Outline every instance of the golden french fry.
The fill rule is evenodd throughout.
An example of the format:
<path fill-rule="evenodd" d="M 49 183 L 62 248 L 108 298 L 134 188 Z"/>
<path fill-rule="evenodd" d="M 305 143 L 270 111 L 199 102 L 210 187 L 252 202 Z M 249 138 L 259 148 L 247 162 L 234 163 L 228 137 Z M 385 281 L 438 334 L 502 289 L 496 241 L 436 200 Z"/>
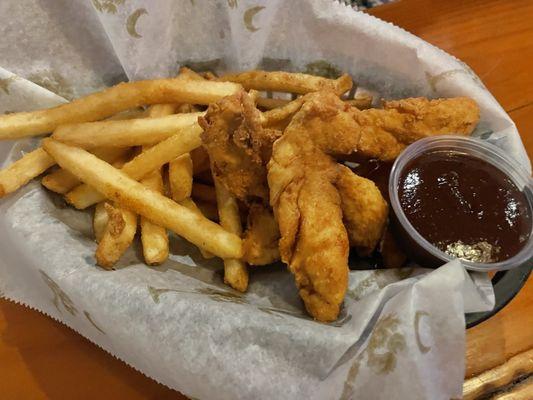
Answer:
<path fill-rule="evenodd" d="M 194 182 L 192 188 L 191 197 L 204 202 L 211 203 L 216 203 L 217 201 L 216 192 L 214 187 L 205 184 Z"/>
<path fill-rule="evenodd" d="M 194 81 L 187 79 L 160 79 L 122 83 L 103 91 L 86 96 L 63 105 L 48 109 L 30 112 L 20 112 L 0 116 L 0 139 L 12 139 L 43 134 L 54 131 L 61 124 L 95 121 L 114 115 L 121 111 L 147 104 L 180 103 L 202 104 L 207 105 L 224 97 L 235 93 L 241 89 L 240 85 L 226 82 L 202 81 Z"/>
<path fill-rule="evenodd" d="M 214 73 L 210 71 L 206 71 L 206 72 L 201 73 L 201 77 L 202 76 L 207 80 L 213 81 L 217 80 L 218 77 Z"/>
<path fill-rule="evenodd" d="M 269 109 L 261 114 L 262 125 L 266 127 L 272 127 L 281 122 L 286 120 L 294 115 L 301 107 L 308 97 L 304 95 L 292 101 L 287 101 L 276 99 L 262 99 L 265 100 L 273 100 L 282 104 L 280 107 Z M 372 96 L 366 94 L 362 94 L 351 100 L 345 100 L 345 103 L 362 110 L 365 109 L 370 108 L 372 104 Z"/>
<path fill-rule="evenodd" d="M 265 109 L 270 110 L 277 108 L 282 107 L 289 103 L 292 100 L 286 99 L 272 98 L 258 97 L 256 101 L 256 105 L 261 108 Z"/>
<path fill-rule="evenodd" d="M 125 120 L 138 118 L 142 118 L 146 115 L 146 111 L 142 107 L 138 107 L 138 108 L 129 109 L 118 113 L 107 118 L 105 120 L 109 121 L 116 120 Z"/>
<path fill-rule="evenodd" d="M 291 102 L 293 100 L 286 99 L 272 98 L 258 97 L 256 101 L 257 106 L 263 109 L 270 110 L 283 107 Z M 345 103 L 357 108 L 361 110 L 367 109 L 372 107 L 372 103 L 373 99 L 371 95 L 365 93 L 361 93 L 353 99 L 344 100 Z"/>
<path fill-rule="evenodd" d="M 179 202 L 181 205 L 201 216 L 204 216 L 202 212 L 191 198 L 187 198 Z M 206 249 L 199 248 L 199 250 L 203 257 L 207 259 L 213 258 L 214 256 L 213 254 L 205 250 Z"/>
<path fill-rule="evenodd" d="M 163 263 L 168 258 L 169 252 L 169 241 L 167 232 L 165 228 L 159 225 L 155 224 L 145 217 L 141 216 L 140 222 L 141 232 L 141 240 L 145 262 L 149 265 L 157 265 Z M 141 183 L 150 189 L 159 193 L 163 193 L 163 181 L 160 169 L 151 172 L 148 176 L 143 179 Z"/>
<path fill-rule="evenodd" d="M 141 240 L 145 262 L 149 265 L 157 265 L 163 263 L 168 258 L 169 252 L 169 241 L 167 232 L 165 228 L 153 223 L 142 215 L 140 220 L 141 234 Z M 146 176 L 140 183 L 153 190 L 163 194 L 164 188 L 161 167 Z M 177 106 L 173 104 L 164 104 L 160 105 L 152 105 L 147 114 L 149 118 L 155 118 L 173 114 L 176 110 Z M 149 150 L 149 146 L 144 146 L 143 151 Z"/>
<path fill-rule="evenodd" d="M 271 126 L 284 120 L 290 117 L 296 113 L 300 109 L 307 98 L 306 96 L 302 96 L 279 108 L 275 108 L 262 113 L 262 124 L 265 126 Z"/>
<path fill-rule="evenodd" d="M 49 190 L 60 194 L 64 194 L 71 190 L 80 184 L 80 181 L 74 176 L 67 171 L 59 169 L 55 171 L 50 173 L 42 178 L 41 184 Z"/>
<path fill-rule="evenodd" d="M 55 164 L 54 160 L 41 148 L 38 149 L 26 154 L 21 158 L 0 171 L 0 198 L 15 191 L 26 184 L 32 179 L 40 175 Z"/>
<path fill-rule="evenodd" d="M 64 194 L 76 187 L 81 183 L 77 178 L 67 171 L 59 169 L 41 178 L 41 182 L 43 186 L 52 191 L 60 194 Z M 91 152 L 101 159 L 109 163 L 113 163 L 120 158 L 125 157 L 131 150 L 127 148 L 98 148 Z"/>
<path fill-rule="evenodd" d="M 201 128 L 197 125 L 198 117 L 204 115 L 204 113 L 173 114 L 156 118 L 133 119 L 122 121 L 104 121 L 62 125 L 55 130 L 52 136 L 54 139 L 83 148 L 106 147 L 125 147 L 145 145 L 153 145 L 181 132 L 188 130 L 193 126 L 196 131 L 201 132 Z"/>
<path fill-rule="evenodd" d="M 193 167 L 192 160 L 189 154 L 184 154 L 169 163 L 168 173 L 171 197 L 175 201 L 179 202 L 191 196 L 193 180 Z"/>
<path fill-rule="evenodd" d="M 141 241 L 143 248 L 143 253 L 145 261 L 148 265 L 157 265 L 163 263 L 168 258 L 169 252 L 169 241 L 167 232 L 165 228 L 153 223 L 145 217 L 141 216 L 140 224 L 141 228 Z M 163 194 L 164 188 L 161 167 L 146 176 L 140 183 L 153 190 Z M 161 105 L 154 105 L 149 109 L 148 118 L 155 118 L 170 115 L 176 112 L 177 106 L 173 104 L 165 104 Z M 144 146 L 143 151 L 148 150 L 149 146 Z"/>
<path fill-rule="evenodd" d="M 157 105 L 153 105 L 148 109 L 147 116 L 150 118 L 154 118 L 167 116 L 176 113 L 178 106 L 175 104 L 155 104 Z"/>
<path fill-rule="evenodd" d="M 179 75 L 178 75 L 177 79 L 186 79 L 198 81 L 202 81 L 206 79 L 205 78 L 191 69 L 187 67 L 181 67 L 179 71 Z"/>
<path fill-rule="evenodd" d="M 51 139 L 45 139 L 42 146 L 56 161 L 62 168 L 66 169 L 111 200 L 117 202 L 120 206 L 145 217 L 157 224 L 163 226 L 188 240 L 197 246 L 205 249 L 222 258 L 242 258 L 242 241 L 240 237 L 227 231 L 220 226 L 178 204 L 159 193 L 151 190 L 127 176 L 127 175 L 82 149 L 70 146 Z"/>
<path fill-rule="evenodd" d="M 96 243 L 100 242 L 105 232 L 109 219 L 108 214 L 105 208 L 105 202 L 99 202 L 95 207 L 93 219 L 93 230 L 95 237 Z"/>
<path fill-rule="evenodd" d="M 220 224 L 226 230 L 240 237 L 242 234 L 242 228 L 238 205 L 236 200 L 222 184 L 217 184 L 217 181 L 215 180 L 216 197 Z M 224 282 L 240 292 L 245 292 L 247 288 L 249 279 L 246 265 L 242 260 L 235 258 L 224 258 Z"/>
<path fill-rule="evenodd" d="M 178 106 L 176 112 L 179 113 L 187 114 L 188 113 L 194 113 L 201 112 L 199 107 L 189 104 L 182 104 Z"/>
<path fill-rule="evenodd" d="M 81 182 L 75 177 L 67 171 L 59 169 L 45 176 L 41 181 L 42 185 L 54 192 L 64 194 L 80 184 Z M 130 149 L 122 148 L 94 148 L 91 152 L 100 158 L 107 162 L 112 163 L 119 158 Z M 123 120 L 137 118 L 141 118 L 145 112 L 142 108 L 138 108 L 136 109 L 126 110 L 107 119 L 108 121 L 113 120 Z"/>
<path fill-rule="evenodd" d="M 331 90 L 340 95 L 351 89 L 353 82 L 349 75 L 345 74 L 334 80 L 308 74 L 277 71 L 272 72 L 255 70 L 236 74 L 227 74 L 217 79 L 220 81 L 227 81 L 239 83 L 247 90 L 253 89 L 263 91 L 271 91 L 288 92 L 300 94 L 304 94 L 321 90 Z"/>
<path fill-rule="evenodd" d="M 196 127 L 200 127 L 196 123 L 188 130 L 182 132 L 181 134 L 172 136 L 143 152 L 127 163 L 122 168 L 122 172 L 135 180 L 139 180 L 152 171 L 157 169 L 183 154 L 187 153 L 201 145 L 200 133 Z M 105 197 L 97 191 L 86 184 L 82 184 L 66 194 L 66 200 L 71 204 L 78 209 L 84 209 L 92 205 L 105 199 Z"/>
<path fill-rule="evenodd" d="M 96 252 L 96 256 L 97 264 L 109 270 L 119 259 L 131 244 L 135 235 L 137 227 L 137 215 L 131 211 L 117 207 L 112 207 L 109 203 L 105 203 L 104 208 L 108 215 L 108 221 L 104 233 L 99 242 Z"/>

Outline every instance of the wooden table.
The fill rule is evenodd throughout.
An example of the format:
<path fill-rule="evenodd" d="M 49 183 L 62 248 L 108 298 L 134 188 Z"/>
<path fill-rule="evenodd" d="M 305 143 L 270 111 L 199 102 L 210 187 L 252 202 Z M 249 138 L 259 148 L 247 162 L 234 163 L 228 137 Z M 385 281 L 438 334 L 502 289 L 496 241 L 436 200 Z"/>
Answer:
<path fill-rule="evenodd" d="M 370 13 L 400 26 L 460 58 L 473 68 L 516 123 L 531 158 L 533 153 L 533 1 L 477 0 L 401 0 L 397 3 L 372 9 Z M 0 302 L 0 392 L 2 398 L 19 399 L 111 398 L 116 399 L 185 399 L 181 395 L 152 381 L 114 358 L 69 329 L 36 312 L 4 300 Z M 531 277 L 524 289 L 505 309 L 489 320 L 467 332 L 465 398 L 471 399 L 497 392 L 492 398 L 505 399 L 533 399 L 533 283 Z"/>

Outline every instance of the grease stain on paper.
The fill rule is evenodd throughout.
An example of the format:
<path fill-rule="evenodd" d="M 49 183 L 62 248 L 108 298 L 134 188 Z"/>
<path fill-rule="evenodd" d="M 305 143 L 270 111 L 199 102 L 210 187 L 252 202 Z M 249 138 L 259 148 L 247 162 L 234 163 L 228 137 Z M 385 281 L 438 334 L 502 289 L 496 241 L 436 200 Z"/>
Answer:
<path fill-rule="evenodd" d="M 396 367 L 398 354 L 406 348 L 405 334 L 399 330 L 400 319 L 393 313 L 391 313 L 382 318 L 377 322 L 371 335 L 366 348 L 356 357 L 349 370 L 346 378 L 340 400 L 347 400 L 353 398 L 355 383 L 360 367 L 364 364 L 366 358 L 366 367 L 370 368 L 373 372 L 379 375 L 387 375 L 394 371 Z"/>
<path fill-rule="evenodd" d="M 54 297 L 52 301 L 54 305 L 58 312 L 62 314 L 60 307 L 59 307 L 61 302 L 63 308 L 73 316 L 75 316 L 78 312 L 74 304 L 67 294 L 63 291 L 57 283 L 53 280 L 43 271 L 39 269 L 39 271 L 44 282 L 45 282 L 52 292 Z"/>
<path fill-rule="evenodd" d="M 37 73 L 31 74 L 27 79 L 32 82 L 68 100 L 72 100 L 74 96 L 73 90 L 71 85 L 59 72 L 53 71 L 44 71 Z"/>

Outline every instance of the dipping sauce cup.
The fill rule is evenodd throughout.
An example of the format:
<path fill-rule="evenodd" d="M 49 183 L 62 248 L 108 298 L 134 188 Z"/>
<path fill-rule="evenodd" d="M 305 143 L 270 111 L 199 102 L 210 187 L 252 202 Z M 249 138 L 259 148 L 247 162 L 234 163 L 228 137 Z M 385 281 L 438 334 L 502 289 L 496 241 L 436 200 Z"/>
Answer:
<path fill-rule="evenodd" d="M 467 269 L 478 271 L 505 270 L 533 263 L 533 188 L 532 179 L 526 171 L 497 147 L 480 139 L 448 135 L 427 138 L 417 141 L 405 149 L 396 160 L 392 168 L 389 181 L 389 194 L 392 211 L 392 227 L 400 244 L 410 258 L 421 266 L 435 268 L 458 257 Z"/>

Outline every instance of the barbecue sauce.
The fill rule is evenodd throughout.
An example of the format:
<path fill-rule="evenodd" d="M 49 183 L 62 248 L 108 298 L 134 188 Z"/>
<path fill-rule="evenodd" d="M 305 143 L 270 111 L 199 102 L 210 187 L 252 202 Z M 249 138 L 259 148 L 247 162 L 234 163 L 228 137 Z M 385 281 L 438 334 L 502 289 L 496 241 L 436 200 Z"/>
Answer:
<path fill-rule="evenodd" d="M 492 263 L 505 260 L 515 255 L 525 246 L 531 231 L 532 217 L 526 196 L 512 181 L 508 176 L 492 164 L 468 155 L 446 151 L 434 151 L 423 154 L 412 160 L 406 165 L 399 181 L 399 194 L 400 204 L 407 218 L 420 235 L 439 249 L 455 257 L 478 263 Z"/>

